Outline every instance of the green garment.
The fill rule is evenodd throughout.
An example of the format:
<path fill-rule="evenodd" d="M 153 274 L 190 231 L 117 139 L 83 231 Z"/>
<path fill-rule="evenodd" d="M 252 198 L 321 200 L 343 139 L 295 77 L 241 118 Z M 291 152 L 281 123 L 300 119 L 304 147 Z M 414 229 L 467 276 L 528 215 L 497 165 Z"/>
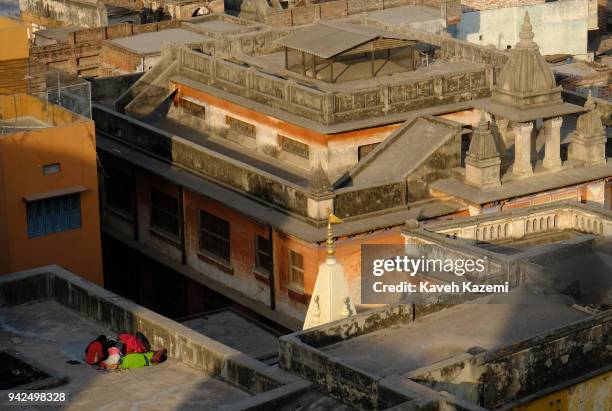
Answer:
<path fill-rule="evenodd" d="M 152 365 L 151 359 L 155 352 L 148 352 L 146 353 L 134 353 L 126 355 L 122 358 L 122 361 L 118 368 L 122 369 L 139 368 L 147 366 Z"/>

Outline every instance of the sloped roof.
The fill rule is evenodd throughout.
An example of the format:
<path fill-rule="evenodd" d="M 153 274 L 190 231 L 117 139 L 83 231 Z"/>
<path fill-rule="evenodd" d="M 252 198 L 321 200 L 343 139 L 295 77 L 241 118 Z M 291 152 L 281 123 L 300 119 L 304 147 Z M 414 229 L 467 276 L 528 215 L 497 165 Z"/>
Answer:
<path fill-rule="evenodd" d="M 352 186 L 372 187 L 401 181 L 418 167 L 460 130 L 460 126 L 444 119 L 429 117 L 419 117 L 411 121 L 408 121 L 392 134 L 349 171 L 348 175 L 336 183 L 337 188 L 345 186 L 350 182 Z"/>
<path fill-rule="evenodd" d="M 319 23 L 277 40 L 277 44 L 293 49 L 301 51 L 326 59 L 336 56 L 375 39 L 382 38 L 411 41 L 412 39 L 405 35 L 388 31 L 354 24 L 339 22 L 319 22 Z"/>

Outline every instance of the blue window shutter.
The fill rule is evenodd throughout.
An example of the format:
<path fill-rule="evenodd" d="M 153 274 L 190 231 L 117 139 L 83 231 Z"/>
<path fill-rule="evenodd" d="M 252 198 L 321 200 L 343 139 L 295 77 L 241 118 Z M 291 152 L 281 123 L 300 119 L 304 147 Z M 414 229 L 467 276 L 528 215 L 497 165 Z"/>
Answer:
<path fill-rule="evenodd" d="M 30 202 L 27 205 L 27 215 L 28 237 L 36 237 L 82 227 L 81 226 L 80 193 L 68 195 Z"/>

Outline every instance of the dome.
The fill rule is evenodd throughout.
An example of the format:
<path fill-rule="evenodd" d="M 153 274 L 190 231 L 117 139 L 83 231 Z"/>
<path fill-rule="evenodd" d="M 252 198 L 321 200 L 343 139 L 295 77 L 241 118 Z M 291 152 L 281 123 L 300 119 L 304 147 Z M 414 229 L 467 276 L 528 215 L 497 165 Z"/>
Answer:
<path fill-rule="evenodd" d="M 562 104 L 561 93 L 561 87 L 557 87 L 554 76 L 546 61 L 540 53 L 538 45 L 533 41 L 534 35 L 528 12 L 526 12 L 523 24 L 519 35 L 520 40 L 510 54 L 509 59 L 501 70 L 493 91 L 492 99 L 497 102 L 523 109 Z"/>

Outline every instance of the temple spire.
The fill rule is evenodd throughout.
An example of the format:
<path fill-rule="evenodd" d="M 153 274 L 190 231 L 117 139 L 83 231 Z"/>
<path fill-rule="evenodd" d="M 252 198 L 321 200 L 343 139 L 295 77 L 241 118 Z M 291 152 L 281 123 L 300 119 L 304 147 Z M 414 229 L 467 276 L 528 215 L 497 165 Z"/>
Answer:
<path fill-rule="evenodd" d="M 525 15 L 523 23 L 521 27 L 521 31 L 519 34 L 520 41 L 517 43 L 517 47 L 526 48 L 532 48 L 536 47 L 537 49 L 537 44 L 533 40 L 534 38 L 533 27 L 531 23 L 529 13 L 525 11 Z"/>
<path fill-rule="evenodd" d="M 487 122 L 484 111 L 481 114 L 478 126 L 474 132 L 472 137 L 467 155 L 470 160 L 475 161 L 479 161 L 491 158 L 499 158 L 499 154 L 494 139 Z"/>
<path fill-rule="evenodd" d="M 590 89 L 584 107 L 587 111 L 593 111 L 596 107 L 592 97 L 592 93 Z"/>

